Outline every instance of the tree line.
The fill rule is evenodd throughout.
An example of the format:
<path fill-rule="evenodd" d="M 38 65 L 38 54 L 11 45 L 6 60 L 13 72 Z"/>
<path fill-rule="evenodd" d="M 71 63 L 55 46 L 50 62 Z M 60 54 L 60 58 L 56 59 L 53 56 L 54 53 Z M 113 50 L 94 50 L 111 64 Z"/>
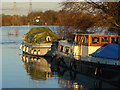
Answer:
<path fill-rule="evenodd" d="M 99 15 L 95 16 L 89 13 L 77 12 L 78 13 L 74 12 L 69 12 L 65 10 L 61 10 L 57 12 L 58 11 L 48 10 L 48 11 L 42 12 L 32 12 L 27 15 L 28 16 L 24 16 L 14 15 L 15 16 L 7 15 L 2 15 L 2 26 L 20 25 L 29 25 L 27 24 L 34 25 L 54 25 L 67 26 L 71 26 L 77 29 L 79 29 L 79 28 L 83 30 L 85 30 L 90 27 L 93 26 L 100 26 L 101 23 L 101 26 L 107 26 L 110 24 L 102 22 L 104 21 L 103 18 L 105 18 L 101 15 Z M 37 19 L 39 19 L 39 22 L 36 22 Z"/>

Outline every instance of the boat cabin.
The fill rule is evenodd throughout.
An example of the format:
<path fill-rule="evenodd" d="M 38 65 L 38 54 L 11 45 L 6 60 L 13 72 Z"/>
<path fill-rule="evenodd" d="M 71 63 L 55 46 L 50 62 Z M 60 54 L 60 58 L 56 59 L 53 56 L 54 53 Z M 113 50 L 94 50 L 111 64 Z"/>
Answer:
<path fill-rule="evenodd" d="M 81 55 L 84 56 L 88 56 L 93 53 L 100 48 L 110 43 L 120 44 L 120 36 L 112 35 L 101 35 L 87 34 L 76 34 L 74 40 L 75 44 L 77 44 L 81 46 Z"/>
<path fill-rule="evenodd" d="M 86 34 L 76 34 L 74 35 L 74 39 L 73 43 L 72 43 L 67 40 L 63 40 L 59 41 L 58 51 L 62 53 L 63 54 L 78 56 L 82 56 L 84 57 L 88 56 L 96 51 L 101 48 L 110 43 L 120 44 L 120 36 L 112 35 L 102 35 Z"/>
<path fill-rule="evenodd" d="M 75 37 L 74 41 L 76 44 L 80 44 L 88 46 L 103 46 L 110 43 L 120 44 L 120 36 L 110 35 L 100 35 L 86 34 L 76 34 Z"/>

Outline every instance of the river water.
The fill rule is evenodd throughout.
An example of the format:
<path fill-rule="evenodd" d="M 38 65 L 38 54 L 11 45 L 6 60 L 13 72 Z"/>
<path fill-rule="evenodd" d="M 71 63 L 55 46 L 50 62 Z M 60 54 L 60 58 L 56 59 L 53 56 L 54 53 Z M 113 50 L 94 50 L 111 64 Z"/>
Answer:
<path fill-rule="evenodd" d="M 2 40 L 0 43 L 2 46 L 2 88 L 65 88 L 73 88 L 77 87 L 82 88 L 113 88 L 117 86 L 115 86 L 110 84 L 110 83 L 88 76 L 85 75 L 80 73 L 75 72 L 71 72 L 71 71 L 61 67 L 59 70 L 55 65 L 52 65 L 51 62 L 51 57 L 34 57 L 23 54 L 22 53 L 20 49 L 19 51 L 19 47 L 23 39 L 24 33 L 25 35 L 28 31 L 28 27 L 26 26 L 3 26 L 2 29 L 2 34 L 0 34 L 2 38 Z M 50 27 L 53 31 L 53 32 L 57 33 L 57 30 L 58 26 L 47 26 Z M 37 26 L 30 26 L 29 30 L 30 29 L 33 27 L 39 27 Z M 44 27 L 43 25 L 42 27 Z"/>

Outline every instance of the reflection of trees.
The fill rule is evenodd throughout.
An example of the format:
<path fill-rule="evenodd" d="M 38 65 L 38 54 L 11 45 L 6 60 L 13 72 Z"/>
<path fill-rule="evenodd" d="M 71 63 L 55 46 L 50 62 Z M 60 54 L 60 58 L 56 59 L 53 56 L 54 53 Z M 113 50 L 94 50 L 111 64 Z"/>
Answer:
<path fill-rule="evenodd" d="M 24 63 L 24 67 L 26 70 L 27 73 L 29 73 L 27 74 L 31 76 L 31 79 L 36 80 L 40 80 L 41 79 L 45 80 L 50 78 L 51 76 L 52 78 L 53 73 L 51 71 L 50 66 L 52 65 L 48 64 L 48 63 L 46 59 L 42 57 L 39 58 L 35 57 L 27 56 L 23 55 L 22 58 L 20 55 L 20 57 Z"/>

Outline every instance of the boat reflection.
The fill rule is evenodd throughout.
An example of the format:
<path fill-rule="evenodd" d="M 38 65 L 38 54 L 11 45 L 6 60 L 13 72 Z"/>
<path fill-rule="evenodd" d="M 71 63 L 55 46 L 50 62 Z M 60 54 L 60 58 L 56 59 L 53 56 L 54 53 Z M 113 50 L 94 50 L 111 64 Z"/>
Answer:
<path fill-rule="evenodd" d="M 46 80 L 51 79 L 49 78 L 53 76 L 53 74 L 50 67 L 51 67 L 51 63 L 50 65 L 47 60 L 45 58 L 41 57 L 36 57 L 24 54 L 22 55 L 20 55 L 20 59 L 24 62 L 24 67 L 26 71 L 28 74 L 29 75 L 30 75 L 32 80 L 38 80 L 43 79 L 41 80 Z"/>
<path fill-rule="evenodd" d="M 117 88 L 116 86 L 112 84 L 101 79 L 95 78 L 96 77 L 91 77 L 91 75 L 86 75 L 82 73 L 79 73 L 75 71 L 71 70 L 67 68 L 65 68 L 56 64 L 56 61 L 55 63 L 52 57 L 37 57 L 25 54 L 22 55 L 20 55 L 21 60 L 24 62 L 24 67 L 26 71 L 33 81 L 34 80 L 50 80 L 52 76 L 53 77 L 56 77 L 57 75 L 58 79 L 58 85 L 59 83 L 60 87 L 65 88 L 71 88 L 77 90 L 81 90 L 86 88 L 90 89 L 88 88 L 100 88 L 98 89 L 107 88 Z"/>
<path fill-rule="evenodd" d="M 57 70 L 59 78 L 58 83 L 59 83 L 61 87 L 66 88 L 74 88 L 76 90 L 81 90 L 87 88 L 87 89 L 92 88 L 96 88 L 94 89 L 98 88 L 96 89 L 100 88 L 98 89 L 107 88 L 118 88 L 120 87 L 116 86 L 115 85 L 105 81 L 102 79 L 97 78 L 86 75 L 81 73 L 77 73 L 77 72 L 66 69 L 62 67 L 59 67 Z"/>

